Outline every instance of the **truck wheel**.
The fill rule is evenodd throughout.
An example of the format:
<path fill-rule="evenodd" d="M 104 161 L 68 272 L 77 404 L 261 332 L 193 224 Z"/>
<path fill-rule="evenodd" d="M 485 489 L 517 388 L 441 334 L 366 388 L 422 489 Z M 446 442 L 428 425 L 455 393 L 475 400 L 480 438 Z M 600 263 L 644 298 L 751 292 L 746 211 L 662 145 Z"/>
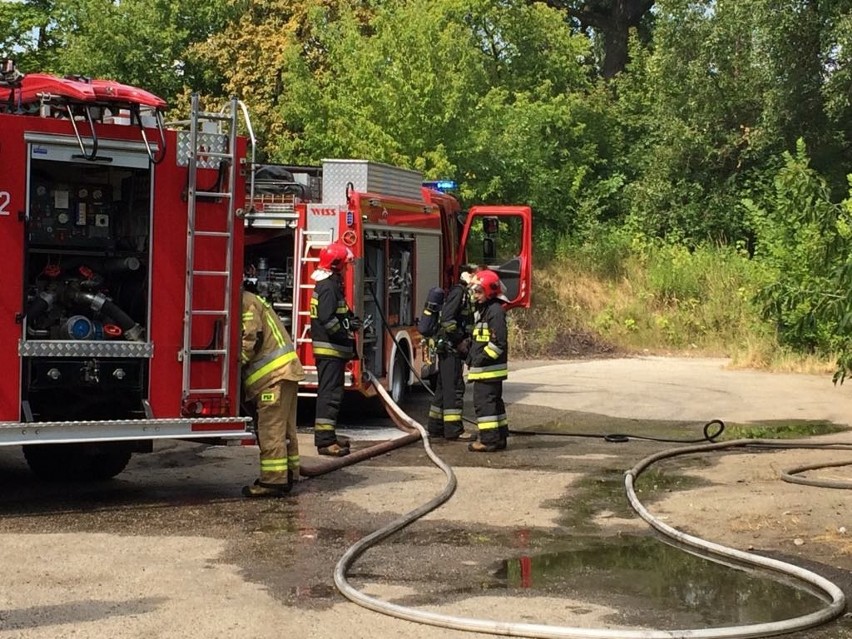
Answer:
<path fill-rule="evenodd" d="M 60 446 L 56 445 L 30 445 L 23 448 L 24 457 L 31 471 L 40 479 L 47 481 L 57 481 L 63 478 L 64 468 L 64 460 Z"/>
<path fill-rule="evenodd" d="M 392 383 L 389 390 L 392 399 L 397 405 L 401 405 L 405 399 L 407 390 L 408 365 L 402 353 L 398 351 L 395 356 L 393 367 Z"/>
<path fill-rule="evenodd" d="M 132 452 L 128 446 L 121 444 L 51 444 L 24 446 L 24 455 L 28 465 L 33 473 L 42 480 L 51 481 L 102 481 L 110 479 L 122 472 L 129 462 Z"/>
<path fill-rule="evenodd" d="M 88 459 L 84 463 L 83 478 L 94 481 L 104 481 L 113 478 L 119 474 L 125 469 L 131 458 L 132 454 L 127 447 L 118 447 L 102 450 L 88 456 Z"/>

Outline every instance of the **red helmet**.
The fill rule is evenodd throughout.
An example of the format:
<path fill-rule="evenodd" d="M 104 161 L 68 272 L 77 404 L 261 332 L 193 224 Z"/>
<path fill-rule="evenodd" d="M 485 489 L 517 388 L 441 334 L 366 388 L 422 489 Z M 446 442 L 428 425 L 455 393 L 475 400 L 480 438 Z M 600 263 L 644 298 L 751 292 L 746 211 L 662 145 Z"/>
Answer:
<path fill-rule="evenodd" d="M 473 284 L 481 286 L 487 299 L 498 298 L 505 301 L 506 297 L 503 294 L 503 286 L 497 273 L 493 270 L 485 269 L 474 274 Z"/>
<path fill-rule="evenodd" d="M 319 254 L 319 268 L 327 270 L 333 270 L 338 271 L 342 270 L 345 265 L 353 261 L 354 256 L 351 250 L 342 244 L 336 242 L 328 245 L 322 248 Z"/>

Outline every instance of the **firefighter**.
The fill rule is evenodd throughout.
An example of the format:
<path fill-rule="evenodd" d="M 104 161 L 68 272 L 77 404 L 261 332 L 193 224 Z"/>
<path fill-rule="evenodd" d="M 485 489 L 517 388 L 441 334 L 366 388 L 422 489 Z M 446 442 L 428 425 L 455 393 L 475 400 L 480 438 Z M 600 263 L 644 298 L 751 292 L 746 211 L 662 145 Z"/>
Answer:
<path fill-rule="evenodd" d="M 290 492 L 292 486 L 299 478 L 299 456 L 296 426 L 296 417 L 298 382 L 304 379 L 305 375 L 292 341 L 281 320 L 268 303 L 253 293 L 242 291 L 242 349 L 241 356 L 243 384 L 246 399 L 255 403 L 257 411 L 257 436 L 260 449 L 260 477 L 255 483 L 242 489 L 243 495 L 252 498 L 282 496 Z"/>
<path fill-rule="evenodd" d="M 475 307 L 475 314 L 469 358 L 468 380 L 474 383 L 474 406 L 479 434 L 479 440 L 468 445 L 470 452 L 493 452 L 506 449 L 508 434 L 508 419 L 502 396 L 503 382 L 508 377 L 508 335 L 505 311 L 502 304 L 508 301 L 503 293 L 503 285 L 495 271 L 484 269 L 476 273 L 471 280 L 471 289 Z"/>
<path fill-rule="evenodd" d="M 440 313 L 440 320 L 435 342 L 438 364 L 438 373 L 434 396 L 428 412 L 427 430 L 431 438 L 471 442 L 476 440 L 476 435 L 465 432 L 463 422 L 463 410 L 465 387 L 463 376 L 463 366 L 470 344 L 470 330 L 472 326 L 473 308 L 468 287 L 471 277 L 471 267 L 464 267 L 458 282 L 450 288 Z"/>
<path fill-rule="evenodd" d="M 344 392 L 344 375 L 346 363 L 355 357 L 354 331 L 360 327 L 360 320 L 356 318 L 348 306 L 344 296 L 342 275 L 346 267 L 353 259 L 353 253 L 341 243 L 331 243 L 320 251 L 318 268 L 311 274 L 316 283 L 312 296 L 310 309 L 312 342 L 318 377 L 314 441 L 319 454 L 340 457 L 350 453 L 349 444 L 338 439 L 336 433 L 336 424 Z"/>

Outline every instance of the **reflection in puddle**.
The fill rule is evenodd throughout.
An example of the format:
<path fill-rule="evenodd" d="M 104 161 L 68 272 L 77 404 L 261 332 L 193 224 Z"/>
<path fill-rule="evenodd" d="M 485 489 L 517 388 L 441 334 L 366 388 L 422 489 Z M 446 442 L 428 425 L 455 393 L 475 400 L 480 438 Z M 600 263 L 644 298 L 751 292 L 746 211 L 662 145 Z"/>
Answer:
<path fill-rule="evenodd" d="M 779 581 L 780 575 L 759 571 L 737 569 L 701 558 L 666 544 L 653 537 L 622 537 L 614 539 L 584 539 L 578 547 L 568 550 L 520 557 L 505 561 L 495 576 L 505 580 L 509 589 L 533 589 L 592 602 L 613 601 L 613 597 L 634 599 L 647 608 L 668 611 L 673 617 L 682 615 L 710 626 L 762 623 L 787 619 L 809 613 L 822 608 L 823 600 L 806 590 L 807 586 Z M 625 616 L 642 615 L 642 611 L 635 610 Z"/>

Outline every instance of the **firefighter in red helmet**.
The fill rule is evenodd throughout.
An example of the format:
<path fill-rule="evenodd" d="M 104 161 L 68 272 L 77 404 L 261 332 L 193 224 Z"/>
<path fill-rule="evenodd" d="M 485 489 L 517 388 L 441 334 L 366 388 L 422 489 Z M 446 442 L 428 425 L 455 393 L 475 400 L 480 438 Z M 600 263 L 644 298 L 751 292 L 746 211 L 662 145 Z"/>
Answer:
<path fill-rule="evenodd" d="M 314 428 L 314 442 L 320 455 L 339 456 L 349 455 L 349 445 L 337 439 L 336 424 L 344 393 L 344 376 L 346 363 L 355 357 L 354 331 L 360 329 L 360 320 L 356 318 L 347 304 L 343 291 L 342 273 L 354 257 L 350 249 L 343 244 L 335 242 L 323 247 L 319 255 L 318 267 L 311 276 L 316 282 L 310 304 L 311 334 L 314 358 L 317 366 L 318 382 Z"/>
<path fill-rule="evenodd" d="M 503 286 L 496 272 L 485 268 L 474 274 L 470 285 L 475 307 L 475 314 L 469 358 L 468 380 L 474 383 L 473 400 L 480 440 L 469 444 L 468 449 L 473 452 L 492 452 L 506 449 L 508 433 L 508 420 L 503 397 L 503 382 L 508 376 L 508 335 L 505 311 L 502 304 L 507 301 L 503 293 Z"/>

